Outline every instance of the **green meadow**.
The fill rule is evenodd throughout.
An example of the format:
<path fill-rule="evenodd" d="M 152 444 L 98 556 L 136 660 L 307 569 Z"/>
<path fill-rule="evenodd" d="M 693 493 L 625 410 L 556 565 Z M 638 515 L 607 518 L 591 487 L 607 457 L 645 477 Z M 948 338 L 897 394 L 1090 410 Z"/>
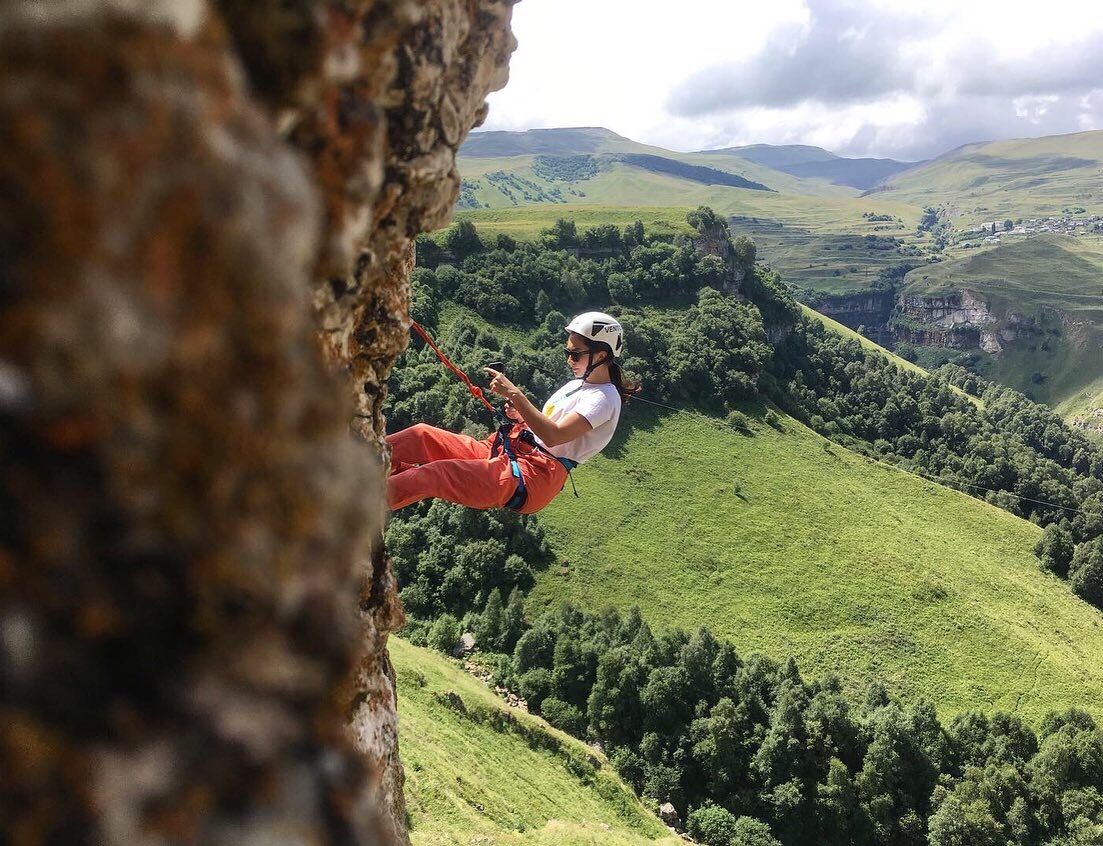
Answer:
<path fill-rule="evenodd" d="M 617 776 L 602 754 L 548 725 L 541 719 L 510 708 L 455 661 L 392 637 L 388 645 L 396 671 L 401 754 L 406 776 L 405 794 L 411 839 L 414 846 L 467 846 L 472 843 L 507 846 L 590 846 L 594 844 L 674 846 L 678 841 Z"/>
<path fill-rule="evenodd" d="M 751 436 L 729 430 L 714 420 L 686 413 L 660 414 L 636 404 L 611 447 L 574 473 L 582 498 L 563 494 L 539 516 L 559 562 L 541 574 L 530 600 L 532 614 L 546 604 L 570 600 L 592 610 L 638 604 L 654 627 L 709 628 L 747 653 L 758 652 L 781 659 L 793 654 L 807 677 L 838 674 L 849 692 L 860 696 L 868 680 L 879 677 L 905 698 L 930 697 L 944 717 L 971 708 L 1012 711 L 1035 723 L 1048 709 L 1079 706 L 1103 717 L 1103 614 L 1072 595 L 1065 583 L 1040 571 L 1031 550 L 1041 530 L 986 503 L 834 446 L 792 419 L 783 418 L 778 429 L 759 423 Z"/>

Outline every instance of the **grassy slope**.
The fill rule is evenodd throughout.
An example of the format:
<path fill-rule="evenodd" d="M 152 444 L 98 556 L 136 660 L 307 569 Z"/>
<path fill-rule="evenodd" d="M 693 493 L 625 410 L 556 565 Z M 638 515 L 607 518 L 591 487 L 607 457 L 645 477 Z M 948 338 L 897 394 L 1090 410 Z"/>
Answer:
<path fill-rule="evenodd" d="M 650 406 L 632 405 L 614 443 L 575 474 L 582 498 L 563 494 L 539 515 L 561 564 L 539 575 L 531 607 L 568 599 L 593 609 L 639 603 L 654 626 L 709 627 L 745 651 L 798 657 L 807 676 L 837 673 L 856 694 L 873 675 L 886 680 L 901 694 L 931 696 L 944 715 L 971 707 L 1016 710 L 1035 722 L 1047 709 L 1080 705 L 1103 718 L 1103 614 L 1075 597 L 1063 581 L 1040 572 L 1031 550 L 1041 531 L 1035 526 L 977 500 L 900 471 L 875 464 L 826 440 L 792 419 L 783 417 L 782 431 L 757 423 L 753 437 L 737 434 L 715 420 L 691 414 L 654 415 Z M 506 335 L 469 310 L 454 305 L 441 315 L 442 326 L 464 319 Z M 921 369 L 861 337 L 862 344 L 913 372 Z M 860 337 L 830 319 L 806 309 L 833 330 Z"/>
<path fill-rule="evenodd" d="M 1100 403 L 1103 392 L 1103 252 L 1093 238 L 1062 235 L 1044 235 L 1007 243 L 994 249 L 972 253 L 959 260 L 919 268 L 906 275 L 903 291 L 916 294 L 941 293 L 968 289 L 994 305 L 992 310 L 1001 315 L 1010 311 L 1034 317 L 1048 334 L 1011 343 L 999 356 L 981 361 L 981 371 L 988 377 L 1013 386 L 1055 406 L 1066 418 L 1074 419 Z M 1045 381 L 1036 385 L 1030 377 L 1035 371 L 1047 375 Z"/>
<path fill-rule="evenodd" d="M 540 573 L 532 604 L 571 599 L 593 609 L 639 603 L 652 625 L 693 628 L 704 623 L 744 651 L 797 656 L 807 675 L 838 673 L 852 692 L 858 693 L 870 677 L 880 676 L 902 695 L 932 697 L 944 715 L 973 707 L 1015 710 L 1034 722 L 1049 708 L 1079 705 L 1103 717 L 1103 614 L 1074 597 L 1064 583 L 1040 572 L 1030 551 L 1041 530 L 994 507 L 835 447 L 791 419 L 783 418 L 783 432 L 759 425 L 753 437 L 720 430 L 709 420 L 686 414 L 658 416 L 637 407 L 618 441 L 575 474 L 583 499 L 563 495 L 540 515 L 562 566 Z"/>
<path fill-rule="evenodd" d="M 1090 213 L 1103 213 L 1103 130 L 1034 139 L 1018 139 L 968 146 L 892 178 L 879 196 L 922 206 L 930 205 L 951 207 L 957 216 L 954 222 L 957 227 L 1022 216 L 1059 215 L 1065 207 L 1082 206 Z"/>
<path fill-rule="evenodd" d="M 482 684 L 444 657 L 392 637 L 389 648 L 397 673 L 402 757 L 406 774 L 405 792 L 414 846 L 429 844 L 546 844 L 639 846 L 659 842 L 672 846 L 679 841 L 651 814 L 644 809 L 598 753 L 550 727 L 540 719 L 509 709 Z M 465 716 L 436 697 L 450 691 L 458 695 L 469 712 L 475 709 L 497 709 L 516 719 L 523 728 L 503 731 Z M 529 742 L 523 733 L 539 740 Z"/>

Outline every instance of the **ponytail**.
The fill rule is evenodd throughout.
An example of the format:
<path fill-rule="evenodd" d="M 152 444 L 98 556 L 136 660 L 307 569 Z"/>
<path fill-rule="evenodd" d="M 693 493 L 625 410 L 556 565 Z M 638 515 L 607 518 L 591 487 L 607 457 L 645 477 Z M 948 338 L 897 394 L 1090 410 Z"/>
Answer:
<path fill-rule="evenodd" d="M 633 382 L 625 378 L 620 367 L 616 362 L 611 360 L 608 365 L 609 369 L 610 380 L 620 395 L 623 401 L 627 401 L 632 396 L 640 391 L 642 386 L 639 382 Z"/>
<path fill-rule="evenodd" d="M 642 387 L 641 383 L 626 379 L 620 367 L 615 360 L 611 347 L 606 342 L 596 342 L 585 339 L 587 346 L 591 353 L 591 364 L 583 378 L 583 382 L 594 368 L 592 356 L 595 351 L 602 351 L 606 353 L 606 358 L 604 362 L 608 367 L 610 382 L 616 388 L 623 402 L 640 391 Z"/>

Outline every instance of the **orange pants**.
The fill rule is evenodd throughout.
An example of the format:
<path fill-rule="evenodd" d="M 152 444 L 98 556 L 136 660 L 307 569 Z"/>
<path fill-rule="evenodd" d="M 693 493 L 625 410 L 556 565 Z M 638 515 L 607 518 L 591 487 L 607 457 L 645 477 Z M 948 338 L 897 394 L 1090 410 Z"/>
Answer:
<path fill-rule="evenodd" d="M 385 438 L 392 449 L 391 473 L 387 481 L 388 506 L 393 511 L 427 498 L 439 498 L 476 509 L 503 507 L 514 495 L 518 486 L 508 458 L 501 449 L 496 456 L 490 456 L 494 435 L 482 441 L 423 424 L 416 424 Z M 515 426 L 512 442 L 527 490 L 527 502 L 518 510 L 522 513 L 534 513 L 549 504 L 565 484 L 567 473 L 563 464 L 514 437 L 521 427 Z"/>

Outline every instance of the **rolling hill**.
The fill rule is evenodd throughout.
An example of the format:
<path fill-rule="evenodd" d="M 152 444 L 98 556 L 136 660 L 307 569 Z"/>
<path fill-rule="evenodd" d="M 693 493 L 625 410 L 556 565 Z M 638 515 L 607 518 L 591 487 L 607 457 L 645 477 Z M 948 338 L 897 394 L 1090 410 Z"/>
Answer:
<path fill-rule="evenodd" d="M 921 206 L 945 207 L 956 228 L 1007 218 L 1059 215 L 1077 207 L 1092 213 L 1103 213 L 1103 131 L 1089 131 L 1076 134 L 968 145 L 945 154 L 929 162 L 898 174 L 876 189 L 877 195 Z"/>
<path fill-rule="evenodd" d="M 507 707 L 482 683 L 442 656 L 393 637 L 388 647 L 396 670 L 402 758 L 406 774 L 405 793 L 411 838 L 414 846 L 466 845 L 476 843 L 588 846 L 599 843 L 615 846 L 673 845 L 682 842 L 645 809 L 598 752 L 547 725 L 543 720 Z"/>
<path fill-rule="evenodd" d="M 752 236 L 760 258 L 810 297 L 861 297 L 905 265 L 911 265 L 908 292 L 922 291 L 923 274 L 946 291 L 959 281 L 979 296 L 992 297 L 992 311 L 1030 314 L 1050 337 L 1033 339 L 1016 332 L 994 355 L 977 347 L 965 352 L 965 362 L 983 376 L 1012 385 L 1059 409 L 1070 421 L 1082 421 L 1103 403 L 1103 356 L 1098 355 L 1097 269 L 1103 267 L 1103 237 L 1083 227 L 1074 246 L 1056 247 L 1043 236 L 1011 237 L 995 253 L 964 249 L 965 232 L 991 220 L 1103 215 L 1103 131 L 970 145 L 892 174 L 868 193 L 830 180 L 867 185 L 879 169 L 897 171 L 906 162 L 844 159 L 818 147 L 757 145 L 684 154 L 638 143 L 601 128 L 474 133 L 461 151 L 459 165 L 464 181 L 460 214 L 492 236 L 500 231 L 531 239 L 561 216 L 586 226 L 609 220 L 622 225 L 640 217 L 676 235 L 683 211 L 705 204 L 730 218 L 734 233 Z M 893 336 L 887 308 L 860 321 L 888 343 Z M 939 208 L 939 236 L 918 228 L 925 206 Z M 945 360 L 961 352 L 934 347 L 920 353 L 925 361 Z"/>

